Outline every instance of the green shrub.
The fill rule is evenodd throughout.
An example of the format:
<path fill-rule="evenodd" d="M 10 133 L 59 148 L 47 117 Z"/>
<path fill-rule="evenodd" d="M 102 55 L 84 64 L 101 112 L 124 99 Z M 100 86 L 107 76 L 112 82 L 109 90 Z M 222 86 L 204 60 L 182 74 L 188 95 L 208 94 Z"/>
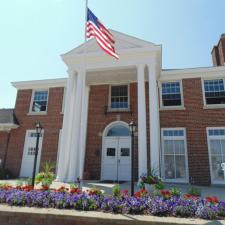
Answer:
<path fill-rule="evenodd" d="M 9 169 L 0 168 L 0 179 L 9 179 L 13 178 L 12 174 Z"/>
<path fill-rule="evenodd" d="M 38 173 L 35 178 L 35 183 L 37 184 L 41 183 L 42 186 L 50 186 L 54 180 L 55 178 L 55 173 L 54 175 L 53 171 L 55 168 L 55 163 L 53 163 L 49 161 L 43 164 L 43 168 L 42 172 Z"/>
<path fill-rule="evenodd" d="M 201 189 L 198 188 L 193 186 L 190 186 L 188 189 L 187 193 L 193 196 L 201 196 Z"/>
<path fill-rule="evenodd" d="M 175 187 L 171 187 L 170 190 L 172 196 L 175 196 L 180 197 L 181 196 L 181 192 L 180 188 Z"/>
<path fill-rule="evenodd" d="M 116 185 L 112 188 L 112 192 L 113 196 L 117 197 L 121 196 L 121 190 L 120 185 Z"/>

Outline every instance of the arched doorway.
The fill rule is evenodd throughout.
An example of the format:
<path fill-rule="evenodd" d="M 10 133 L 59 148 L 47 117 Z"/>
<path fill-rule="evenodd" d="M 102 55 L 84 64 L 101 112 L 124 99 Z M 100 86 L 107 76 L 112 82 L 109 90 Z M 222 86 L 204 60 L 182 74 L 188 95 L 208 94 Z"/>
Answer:
<path fill-rule="evenodd" d="M 101 175 L 101 180 L 123 181 L 127 181 L 131 180 L 131 141 L 129 129 L 128 124 L 119 120 L 108 125 L 105 129 L 103 133 L 102 148 L 102 152 Z"/>

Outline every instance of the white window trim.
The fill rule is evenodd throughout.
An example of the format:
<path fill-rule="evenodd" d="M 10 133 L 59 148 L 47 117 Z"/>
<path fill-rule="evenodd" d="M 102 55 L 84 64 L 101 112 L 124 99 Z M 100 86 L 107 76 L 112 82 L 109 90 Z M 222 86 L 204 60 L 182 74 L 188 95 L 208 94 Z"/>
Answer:
<path fill-rule="evenodd" d="M 27 115 L 47 115 L 48 108 L 49 94 L 49 89 L 34 89 L 33 88 L 32 93 L 30 104 L 29 111 Z M 40 112 L 33 112 L 32 109 L 34 99 L 34 95 L 36 91 L 47 91 L 48 93 L 47 100 L 46 111 Z"/>
<path fill-rule="evenodd" d="M 162 147 L 161 158 L 161 173 L 164 180 L 164 181 L 174 183 L 188 183 L 189 181 L 189 173 L 188 158 L 187 145 L 187 141 L 186 128 L 182 127 L 177 127 L 175 128 L 161 128 L 161 143 Z M 170 140 L 184 140 L 185 154 L 185 162 L 186 166 L 185 170 L 186 174 L 186 179 L 165 179 L 165 175 L 164 173 L 165 169 L 164 164 L 164 140 L 167 140 L 165 139 Z M 184 134 L 184 136 L 176 136 L 176 138 L 174 138 L 174 136 L 164 138 L 163 134 L 164 133 L 162 132 L 166 130 L 183 130 Z"/>
<path fill-rule="evenodd" d="M 208 131 L 214 129 L 212 130 L 221 129 L 225 129 L 225 127 L 208 127 L 206 128 L 207 136 L 207 142 L 209 161 L 210 172 L 210 176 L 211 184 L 225 184 L 225 181 L 213 181 L 212 176 L 213 173 L 212 168 L 211 153 L 210 144 L 210 140 L 214 140 L 218 139 L 219 140 L 224 139 L 225 141 L 225 134 L 224 136 L 218 135 L 220 136 L 212 136 L 213 138 L 210 137 Z M 222 137 L 224 138 L 221 138 Z"/>
<path fill-rule="evenodd" d="M 225 108 L 225 104 L 208 104 L 206 103 L 205 92 L 204 81 L 207 80 L 215 80 L 222 79 L 224 83 L 224 87 L 225 85 L 225 78 L 218 77 L 214 77 L 212 78 L 202 78 L 201 81 L 202 88 L 203 102 L 204 104 L 203 109 L 212 109 L 221 108 Z"/>
<path fill-rule="evenodd" d="M 109 87 L 109 91 L 108 104 L 107 111 L 110 112 L 129 112 L 130 110 L 130 84 L 128 83 L 119 83 L 117 84 L 110 84 Z M 124 86 L 125 84 L 128 88 L 128 108 L 111 108 L 111 87 L 116 86 Z"/>
<path fill-rule="evenodd" d="M 185 110 L 186 108 L 184 106 L 183 88 L 183 85 L 182 80 L 169 80 L 165 81 L 158 81 L 160 94 L 160 110 Z M 181 105 L 179 106 L 163 106 L 162 93 L 162 83 L 169 83 L 171 82 L 179 82 L 180 86 L 181 101 Z"/>

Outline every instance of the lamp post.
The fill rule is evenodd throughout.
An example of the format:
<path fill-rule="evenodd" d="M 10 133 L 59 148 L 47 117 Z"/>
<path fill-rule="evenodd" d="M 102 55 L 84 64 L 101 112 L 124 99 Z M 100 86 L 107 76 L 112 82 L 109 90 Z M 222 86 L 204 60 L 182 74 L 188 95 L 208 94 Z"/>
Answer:
<path fill-rule="evenodd" d="M 35 150 L 34 165 L 33 170 L 32 181 L 32 185 L 34 188 L 35 178 L 36 169 L 37 161 L 38 152 L 39 148 L 38 150 L 39 146 L 39 139 L 41 134 L 42 128 L 41 124 L 40 122 L 36 122 L 35 126 L 36 130 L 36 146 Z"/>
<path fill-rule="evenodd" d="M 134 133 L 136 129 L 136 126 L 134 122 L 132 120 L 129 124 L 129 126 L 131 137 L 131 150 L 132 148 L 131 155 L 131 194 L 133 197 L 134 193 Z"/>

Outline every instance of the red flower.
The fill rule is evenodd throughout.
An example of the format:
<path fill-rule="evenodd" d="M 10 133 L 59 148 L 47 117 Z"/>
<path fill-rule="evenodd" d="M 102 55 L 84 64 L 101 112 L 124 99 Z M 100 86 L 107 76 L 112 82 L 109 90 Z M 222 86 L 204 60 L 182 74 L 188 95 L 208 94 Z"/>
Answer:
<path fill-rule="evenodd" d="M 215 196 L 211 197 L 209 196 L 205 198 L 207 202 L 214 204 L 220 203 L 219 202 L 219 201 L 218 197 Z"/>
<path fill-rule="evenodd" d="M 124 190 L 122 190 L 122 195 L 127 196 L 129 195 L 129 191 L 126 189 Z"/>
<path fill-rule="evenodd" d="M 186 199 L 190 199 L 195 200 L 199 198 L 200 197 L 189 194 L 184 194 L 184 198 Z"/>
<path fill-rule="evenodd" d="M 141 197 L 145 196 L 148 192 L 144 189 L 142 189 L 134 193 L 134 196 L 137 197 Z"/>
<path fill-rule="evenodd" d="M 64 186 L 62 186 L 60 187 L 57 189 L 56 188 L 56 192 L 66 192 L 70 190 Z"/>
<path fill-rule="evenodd" d="M 71 188 L 70 191 L 71 194 L 80 194 L 81 192 L 82 191 L 78 188 Z"/>
<path fill-rule="evenodd" d="M 165 198 L 167 198 L 171 197 L 171 192 L 168 190 L 160 190 L 160 194 Z"/>
<path fill-rule="evenodd" d="M 25 191 L 29 191 L 33 190 L 33 186 L 31 185 L 26 185 L 22 187 L 20 187 L 20 188 Z"/>

